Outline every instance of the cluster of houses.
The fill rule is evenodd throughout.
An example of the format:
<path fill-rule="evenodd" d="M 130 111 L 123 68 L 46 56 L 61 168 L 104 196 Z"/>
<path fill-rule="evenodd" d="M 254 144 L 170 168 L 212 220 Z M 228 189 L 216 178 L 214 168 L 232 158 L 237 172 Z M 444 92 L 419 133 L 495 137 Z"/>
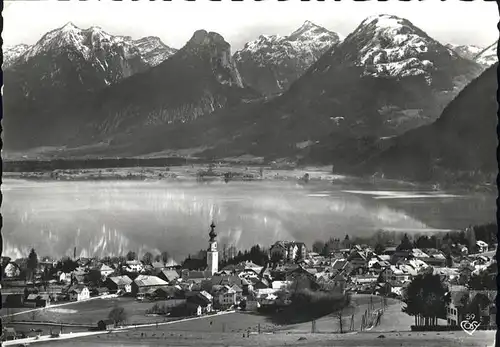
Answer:
<path fill-rule="evenodd" d="M 212 226 L 207 269 L 193 270 L 184 269 L 173 260 L 148 264 L 135 260 L 121 264 L 103 263 L 94 259 L 78 259 L 78 267 L 70 273 L 57 273 L 51 281 L 50 290 L 43 291 L 25 287 L 22 292 L 4 292 L 2 296 L 3 307 L 14 307 L 18 305 L 41 307 L 50 306 L 55 300 L 84 301 L 94 296 L 111 295 L 128 296 L 140 301 L 163 302 L 169 315 L 203 315 L 214 311 L 238 308 L 253 311 L 272 306 L 286 305 L 290 302 L 284 294 L 300 279 L 308 282 L 309 286 L 343 293 L 350 292 L 377 294 L 398 297 L 415 276 L 425 271 L 436 273 L 453 288 L 458 288 L 466 282 L 466 277 L 483 270 L 496 260 L 484 245 L 477 245 L 481 252 L 474 255 L 465 255 L 452 261 L 451 267 L 443 253 L 435 249 L 425 249 L 399 250 L 393 246 L 376 255 L 370 247 L 359 245 L 333 251 L 327 256 L 308 251 L 304 243 L 279 241 L 270 247 L 269 256 L 270 262 L 262 266 L 248 261 L 218 269 L 216 235 Z M 447 309 L 449 325 L 459 324 L 461 299 L 460 290 L 452 289 L 452 301 Z M 15 266 L 9 264 L 3 268 L 7 279 L 16 279 Z M 89 272 L 94 272 L 100 280 L 98 284 L 89 284 Z M 494 306 L 494 300 L 490 300 L 489 307 Z M 271 261 L 279 258 L 278 262 Z"/>

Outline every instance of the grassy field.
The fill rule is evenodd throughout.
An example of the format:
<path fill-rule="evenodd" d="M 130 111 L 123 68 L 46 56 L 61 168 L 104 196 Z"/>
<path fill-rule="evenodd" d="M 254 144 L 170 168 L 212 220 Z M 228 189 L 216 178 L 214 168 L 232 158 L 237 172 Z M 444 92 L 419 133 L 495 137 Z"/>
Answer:
<path fill-rule="evenodd" d="M 320 347 L 333 346 L 365 347 L 370 346 L 398 347 L 402 346 L 409 347 L 457 347 L 461 346 L 474 347 L 485 347 L 494 346 L 494 332 L 476 332 L 472 337 L 463 332 L 441 333 L 386 333 L 382 335 L 378 333 L 366 333 L 335 335 L 331 334 L 269 334 L 253 335 L 243 338 L 240 334 L 230 333 L 185 332 L 155 333 L 150 332 L 141 336 L 144 332 L 135 331 L 116 335 L 111 334 L 77 340 L 62 341 L 58 343 L 51 341 L 50 345 L 64 347 L 68 346 L 75 347 L 91 346 L 122 347 L 129 346 L 142 347 L 165 346 L 175 347 L 186 346 L 215 346 L 219 347 L 256 346 L 316 346 Z M 48 343 L 41 343 L 42 347 L 50 344 Z"/>
<path fill-rule="evenodd" d="M 141 302 L 131 298 L 125 298 L 115 298 L 97 299 L 84 302 L 76 302 L 60 307 L 49 307 L 41 310 L 36 314 L 35 321 L 50 322 L 62 322 L 70 324 L 82 324 L 95 326 L 99 320 L 107 318 L 109 313 L 113 307 L 117 306 L 124 307 L 127 313 L 129 322 L 138 324 L 164 321 L 164 317 L 146 316 L 146 310 L 153 306 L 155 302 Z M 34 317 L 32 313 L 16 315 L 14 321 L 32 321 Z M 8 317 L 4 321 L 9 322 Z"/>

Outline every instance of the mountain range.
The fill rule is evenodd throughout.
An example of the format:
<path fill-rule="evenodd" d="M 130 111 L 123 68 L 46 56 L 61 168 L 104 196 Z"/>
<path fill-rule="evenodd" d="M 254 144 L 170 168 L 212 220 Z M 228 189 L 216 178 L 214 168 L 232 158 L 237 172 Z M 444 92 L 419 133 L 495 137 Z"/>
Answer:
<path fill-rule="evenodd" d="M 360 170 L 364 172 L 392 172 L 389 157 L 403 143 L 425 142 L 419 134 L 437 136 L 435 131 L 424 132 L 442 123 L 453 134 L 453 122 L 442 120 L 448 109 L 473 93 L 469 87 L 460 93 L 466 84 L 481 86 L 491 73 L 491 68 L 476 79 L 495 60 L 491 54 L 496 45 L 482 50 L 478 47 L 443 45 L 405 19 L 389 15 L 377 15 L 366 19 L 343 40 L 338 34 L 307 21 L 287 37 L 262 35 L 232 55 L 230 46 L 220 34 L 197 30 L 183 48 L 178 50 L 168 47 L 155 37 L 134 40 L 129 37 L 109 35 L 99 28 L 80 29 L 70 23 L 46 34 L 34 45 L 19 45 L 6 49 L 3 62 L 5 87 L 4 149 L 25 152 L 45 146 L 44 154 L 56 156 L 143 156 L 175 154 L 212 158 L 245 157 L 261 158 L 265 161 L 285 159 L 294 162 L 332 164 L 340 170 Z M 457 118 L 461 124 L 466 115 Z"/>
<path fill-rule="evenodd" d="M 284 157 L 296 160 L 314 153 L 315 160 L 329 163 L 338 161 L 343 156 L 349 156 L 353 149 L 369 139 L 375 141 L 384 137 L 396 136 L 410 129 L 435 121 L 447 103 L 452 100 L 467 83 L 481 73 L 482 67 L 472 61 L 462 58 L 414 26 L 409 21 L 392 16 L 383 15 L 365 19 L 359 27 L 339 44 L 331 48 L 280 96 L 231 109 L 225 109 L 196 126 L 174 131 L 189 136 L 194 147 L 202 146 L 198 139 L 205 145 L 210 144 L 210 149 L 201 155 L 220 157 L 250 155 L 270 160 Z M 169 136 L 168 148 L 175 148 L 179 145 L 174 136 Z M 204 134 L 200 134 L 201 129 L 208 129 Z"/>

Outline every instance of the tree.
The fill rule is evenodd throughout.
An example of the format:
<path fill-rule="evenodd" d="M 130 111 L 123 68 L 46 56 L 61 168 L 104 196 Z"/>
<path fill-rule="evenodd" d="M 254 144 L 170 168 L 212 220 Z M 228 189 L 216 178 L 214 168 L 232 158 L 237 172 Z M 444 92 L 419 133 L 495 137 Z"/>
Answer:
<path fill-rule="evenodd" d="M 27 264 L 27 268 L 29 271 L 31 277 L 33 277 L 35 273 L 38 266 L 38 257 L 34 249 L 32 248 L 29 254 Z"/>
<path fill-rule="evenodd" d="M 152 263 L 153 257 L 152 253 L 148 252 L 146 252 L 143 257 L 143 263 L 146 265 L 151 265 Z"/>
<path fill-rule="evenodd" d="M 374 250 L 377 255 L 381 255 L 385 251 L 385 247 L 381 244 L 379 243 L 375 246 L 375 250 Z"/>
<path fill-rule="evenodd" d="M 55 266 L 63 272 L 65 273 L 69 273 L 73 272 L 78 266 L 78 263 L 70 258 L 69 257 L 65 257 Z"/>
<path fill-rule="evenodd" d="M 434 244 L 429 237 L 425 235 L 422 235 L 417 238 L 414 244 L 416 248 L 424 249 L 428 248 L 432 248 L 435 247 L 435 242 L 434 240 Z"/>
<path fill-rule="evenodd" d="M 118 324 L 126 322 L 127 318 L 127 314 L 124 308 L 123 307 L 115 306 L 110 312 L 108 316 L 108 318 L 112 320 L 114 322 L 115 326 L 118 326 Z"/>
<path fill-rule="evenodd" d="M 85 281 L 95 286 L 98 286 L 100 283 L 102 278 L 101 275 L 100 271 L 96 270 L 90 270 L 85 276 Z"/>
<path fill-rule="evenodd" d="M 325 243 L 319 240 L 313 243 L 312 248 L 313 252 L 320 253 L 322 253 L 324 249 L 325 245 Z"/>
<path fill-rule="evenodd" d="M 284 258 L 283 254 L 279 252 L 276 252 L 271 255 L 271 260 L 270 258 L 271 263 L 276 264 L 280 263 Z"/>
<path fill-rule="evenodd" d="M 466 229 L 466 233 L 468 244 L 469 253 L 476 253 L 476 240 L 474 228 L 470 227 Z"/>
<path fill-rule="evenodd" d="M 402 311 L 415 318 L 415 325 L 420 325 L 422 317 L 425 326 L 433 325 L 437 325 L 437 318 L 442 318 L 446 317 L 446 304 L 450 302 L 450 298 L 447 294 L 448 290 L 447 286 L 441 282 L 440 276 L 429 273 L 425 273 L 415 277 L 403 293 L 402 301 L 406 304 Z"/>
<path fill-rule="evenodd" d="M 170 256 L 168 252 L 167 251 L 163 251 L 161 254 L 161 259 L 164 264 L 167 264 L 170 258 Z"/>
<path fill-rule="evenodd" d="M 491 272 L 487 270 L 483 270 L 478 274 L 473 274 L 468 281 L 467 286 L 469 290 L 496 290 L 497 288 L 495 272 Z"/>
<path fill-rule="evenodd" d="M 129 261 L 136 260 L 137 258 L 137 256 L 135 252 L 131 251 L 129 251 L 126 256 L 126 259 Z"/>
<path fill-rule="evenodd" d="M 413 249 L 412 243 L 411 242 L 407 234 L 405 233 L 402 239 L 400 244 L 397 248 L 399 249 L 397 250 L 409 250 Z"/>

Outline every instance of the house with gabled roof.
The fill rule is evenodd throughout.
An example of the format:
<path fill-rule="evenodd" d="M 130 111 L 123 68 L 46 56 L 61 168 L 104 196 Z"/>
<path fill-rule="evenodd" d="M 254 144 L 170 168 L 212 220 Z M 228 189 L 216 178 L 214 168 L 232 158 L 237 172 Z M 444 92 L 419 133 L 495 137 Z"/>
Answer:
<path fill-rule="evenodd" d="M 67 294 L 69 294 L 70 301 L 79 301 L 86 300 L 90 298 L 90 292 L 88 287 L 82 284 L 72 285 L 67 291 Z"/>
<path fill-rule="evenodd" d="M 287 241 L 278 241 L 270 247 L 270 256 L 272 260 L 275 257 L 279 257 L 283 259 L 288 262 L 296 261 L 294 260 L 299 259 L 305 259 L 307 255 L 307 249 L 305 244 L 301 242 Z"/>
<path fill-rule="evenodd" d="M 158 277 L 164 280 L 169 283 L 173 283 L 175 281 L 180 278 L 180 276 L 178 272 L 174 270 L 173 270 L 164 269 L 160 271 Z"/>
<path fill-rule="evenodd" d="M 454 290 L 452 288 L 448 294 L 450 297 L 450 302 L 446 306 L 446 312 L 447 312 L 446 316 L 448 325 L 455 326 L 459 325 L 462 320 L 464 320 L 465 308 L 469 299 L 469 294 L 467 289 L 462 289 Z"/>
<path fill-rule="evenodd" d="M 127 293 L 131 293 L 132 291 L 132 286 L 131 286 L 133 281 L 128 277 L 128 276 L 125 275 L 121 276 L 116 276 L 108 277 L 105 282 L 106 286 L 110 291 L 111 292 L 116 293 L 117 291 L 121 291 Z"/>
<path fill-rule="evenodd" d="M 231 287 L 226 285 L 222 286 L 217 284 L 213 289 L 214 305 L 224 310 L 232 307 L 237 304 L 236 291 L 231 288 Z"/>
<path fill-rule="evenodd" d="M 360 268 L 365 270 L 368 266 L 368 260 L 366 255 L 364 251 L 353 250 L 347 259 L 347 261 L 351 264 L 352 268 L 353 271 L 357 271 Z"/>
<path fill-rule="evenodd" d="M 102 264 L 98 269 L 101 275 L 101 278 L 106 278 L 111 275 L 115 272 L 115 270 L 109 266 L 105 264 Z"/>
<path fill-rule="evenodd" d="M 132 295 L 144 294 L 150 290 L 150 289 L 154 289 L 159 287 L 168 286 L 168 282 L 165 281 L 156 276 L 143 275 L 139 275 L 131 284 Z"/>
<path fill-rule="evenodd" d="M 212 273 L 209 271 L 195 271 L 183 270 L 181 274 L 183 281 L 190 281 L 198 283 L 200 283 L 205 280 L 208 279 L 212 278 Z"/>
<path fill-rule="evenodd" d="M 200 315 L 204 313 L 209 313 L 213 311 L 213 296 L 208 293 L 209 292 L 203 291 L 198 292 L 191 292 L 186 294 L 186 300 L 189 311 L 196 314 L 196 315 Z"/>
<path fill-rule="evenodd" d="M 242 286 L 242 278 L 236 275 L 228 276 L 220 276 L 216 275 L 212 277 L 211 281 L 213 285 L 229 285 L 231 286 L 235 284 L 239 286 Z"/>

